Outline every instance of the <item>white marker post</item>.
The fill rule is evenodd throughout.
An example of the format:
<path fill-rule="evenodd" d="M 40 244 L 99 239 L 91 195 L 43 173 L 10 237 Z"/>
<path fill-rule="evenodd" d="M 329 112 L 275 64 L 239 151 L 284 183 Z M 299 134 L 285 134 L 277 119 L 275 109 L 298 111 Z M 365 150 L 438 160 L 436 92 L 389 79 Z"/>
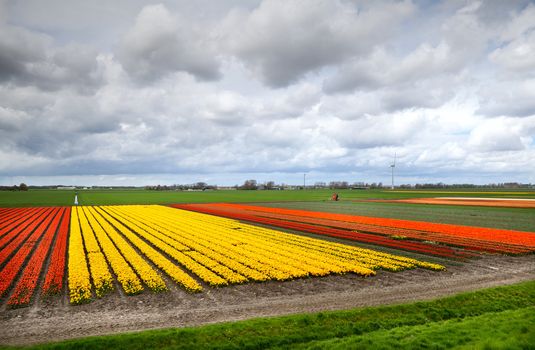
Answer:
<path fill-rule="evenodd" d="M 74 201 L 74 205 L 78 205 L 78 197 L 76 193 Z"/>

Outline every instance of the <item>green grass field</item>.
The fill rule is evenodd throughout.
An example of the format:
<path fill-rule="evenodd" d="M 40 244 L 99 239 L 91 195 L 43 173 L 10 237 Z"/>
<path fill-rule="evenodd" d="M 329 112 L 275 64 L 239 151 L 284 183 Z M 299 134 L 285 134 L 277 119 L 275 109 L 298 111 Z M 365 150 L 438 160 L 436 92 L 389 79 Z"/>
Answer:
<path fill-rule="evenodd" d="M 479 349 L 535 349 L 535 280 L 520 284 L 483 290 L 425 302 L 391 306 L 260 319 L 190 328 L 156 330 L 80 339 L 29 347 L 28 349 L 201 349 L 319 349 L 330 348 L 345 349 L 349 348 L 370 349 L 445 349 L 456 348 Z"/>
<path fill-rule="evenodd" d="M 80 204 L 87 205 L 144 204 L 160 204 L 206 202 L 269 202 L 292 201 L 327 201 L 335 190 L 323 189 L 317 190 L 251 191 L 223 190 L 199 192 L 177 191 L 150 191 L 141 190 L 78 190 Z M 419 191 L 360 190 L 336 190 L 343 201 L 366 199 L 394 199 L 428 197 L 445 196 L 496 197 L 521 198 L 535 198 L 535 191 L 530 192 L 522 191 L 475 191 L 471 192 L 461 191 Z M 73 205 L 75 190 L 31 190 L 26 192 L 0 191 L 0 207 Z"/>
<path fill-rule="evenodd" d="M 338 203 L 329 200 L 333 190 L 239 191 L 232 190 L 196 192 L 129 190 L 78 190 L 79 203 L 83 205 L 154 204 L 216 202 L 249 202 L 282 207 L 353 214 L 358 215 L 393 218 L 498 228 L 535 232 L 535 209 L 437 205 L 398 203 L 358 202 L 367 199 L 395 199 L 444 195 L 428 191 L 349 190 L 339 191 L 341 199 Z M 72 205 L 74 200 L 74 191 L 66 190 L 32 190 L 27 192 L 0 191 L 0 207 L 48 206 L 59 205 Z M 481 191 L 466 193 L 466 191 L 449 191 L 450 195 L 535 198 L 535 192 Z"/>

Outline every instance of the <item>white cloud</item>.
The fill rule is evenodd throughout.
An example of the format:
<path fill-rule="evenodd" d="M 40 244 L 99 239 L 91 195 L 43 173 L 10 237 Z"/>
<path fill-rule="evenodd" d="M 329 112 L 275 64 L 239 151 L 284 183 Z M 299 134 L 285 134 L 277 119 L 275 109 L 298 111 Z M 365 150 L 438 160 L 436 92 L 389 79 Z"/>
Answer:
<path fill-rule="evenodd" d="M 472 130 L 467 144 L 476 152 L 491 152 L 514 151 L 523 150 L 525 147 L 521 139 L 520 130 L 516 130 L 514 123 L 509 120 L 502 118 L 488 120 L 482 123 Z"/>
<path fill-rule="evenodd" d="M 0 176 L 36 179 L 49 176 L 53 179 L 135 184 L 192 181 L 234 184 L 250 178 L 288 182 L 302 179 L 302 172 L 310 173 L 310 181 L 389 181 L 389 166 L 395 152 L 399 158 L 399 181 L 454 182 L 535 181 L 534 169 L 526 166 L 535 157 L 535 82 L 533 60 L 533 6 L 523 2 L 437 3 L 390 2 L 269 0 L 244 3 L 231 0 L 218 2 L 166 2 L 155 6 L 140 0 L 96 6 L 52 1 L 48 11 L 40 1 L 7 4 L 0 27 Z M 54 23 L 53 11 L 74 16 Z M 102 29 L 90 25 L 102 14 Z M 77 13 L 76 9 L 87 12 L 87 18 Z"/>
<path fill-rule="evenodd" d="M 528 3 L 528 5 L 524 7 L 520 13 L 516 13 L 516 11 L 510 11 L 513 13 L 508 13 L 513 17 L 506 25 L 505 29 L 501 32 L 499 36 L 500 40 L 505 42 L 514 40 L 526 32 L 534 28 L 535 26 L 535 5 L 532 3 Z"/>
<path fill-rule="evenodd" d="M 489 55 L 490 61 L 503 67 L 504 69 L 525 74 L 529 74 L 533 76 L 533 72 L 535 71 L 535 28 L 534 30 L 524 33 L 508 43 L 505 46 L 498 48 Z M 535 15 L 533 20 L 535 24 Z"/>

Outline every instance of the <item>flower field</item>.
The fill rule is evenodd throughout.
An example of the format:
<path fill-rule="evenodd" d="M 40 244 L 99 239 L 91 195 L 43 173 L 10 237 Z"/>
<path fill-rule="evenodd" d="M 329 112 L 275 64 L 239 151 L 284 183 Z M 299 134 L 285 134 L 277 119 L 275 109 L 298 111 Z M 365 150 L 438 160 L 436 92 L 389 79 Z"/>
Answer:
<path fill-rule="evenodd" d="M 36 291 L 38 280 L 44 267 L 44 261 L 52 249 L 52 256 L 58 256 L 57 261 L 50 266 L 46 274 L 46 282 L 43 286 L 43 292 L 52 292 L 56 286 L 63 284 L 65 255 L 65 250 L 61 243 L 66 234 L 66 223 L 69 219 L 69 208 L 37 208 L 33 209 L 15 209 L 6 213 L 1 212 L 0 237 L 0 296 L 4 298 L 10 288 L 14 288 L 8 300 L 8 304 L 18 306 L 27 305 Z M 51 244 L 55 240 L 57 244 Z"/>
<path fill-rule="evenodd" d="M 375 275 L 378 270 L 398 271 L 415 268 L 442 270 L 443 266 L 414 259 L 327 241 L 287 233 L 243 223 L 232 219 L 156 205 L 131 205 L 126 206 L 26 208 L 0 209 L 0 298 L 7 300 L 7 305 L 20 306 L 28 305 L 33 299 L 67 291 L 72 304 L 84 303 L 114 291 L 127 295 L 133 295 L 146 291 L 159 292 L 168 290 L 171 283 L 188 292 L 195 293 L 214 287 L 272 280 L 282 281 L 307 277 L 351 273 L 366 277 Z"/>
<path fill-rule="evenodd" d="M 535 233 L 507 230 L 444 224 L 340 214 L 236 204 L 219 203 L 221 204 L 196 204 L 174 205 L 174 207 L 274 226 L 336 237 L 428 254 L 447 257 L 470 257 L 471 253 L 460 252 L 451 247 L 459 247 L 473 251 L 482 251 L 494 253 L 521 254 L 535 252 Z"/>

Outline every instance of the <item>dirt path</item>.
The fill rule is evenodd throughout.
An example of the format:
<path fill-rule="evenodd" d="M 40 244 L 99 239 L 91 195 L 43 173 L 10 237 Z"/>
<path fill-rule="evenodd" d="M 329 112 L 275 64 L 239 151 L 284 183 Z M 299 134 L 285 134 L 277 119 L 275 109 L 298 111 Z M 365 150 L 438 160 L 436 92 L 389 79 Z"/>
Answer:
<path fill-rule="evenodd" d="M 375 277 L 365 279 L 354 275 L 304 279 L 287 282 L 271 282 L 214 289 L 193 296 L 177 289 L 161 294 L 147 293 L 132 297 L 125 297 L 115 293 L 86 305 L 70 306 L 65 297 L 37 304 L 28 309 L 0 309 L 0 344 L 21 345 L 87 336 L 157 328 L 180 327 L 261 317 L 389 304 L 431 299 L 463 292 L 535 279 L 535 255 L 520 257 L 489 256 L 458 266 L 449 266 L 446 272 L 435 272 L 419 269 L 395 273 L 381 272 Z"/>

